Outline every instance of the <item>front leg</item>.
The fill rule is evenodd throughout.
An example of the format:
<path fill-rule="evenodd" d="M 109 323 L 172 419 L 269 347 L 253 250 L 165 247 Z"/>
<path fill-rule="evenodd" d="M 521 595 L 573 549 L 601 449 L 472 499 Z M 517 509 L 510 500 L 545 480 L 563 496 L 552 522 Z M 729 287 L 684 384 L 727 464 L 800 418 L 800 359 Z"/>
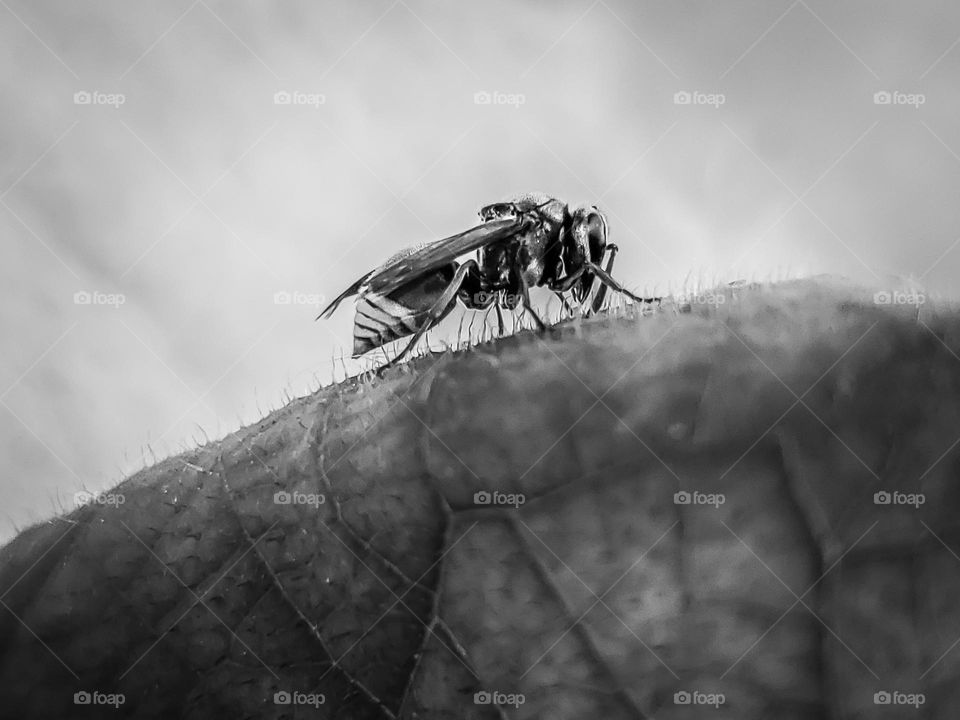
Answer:
<path fill-rule="evenodd" d="M 555 292 L 557 296 L 561 301 L 563 308 L 568 312 L 571 317 L 575 317 L 575 312 L 566 299 L 564 293 L 570 291 L 572 287 L 578 283 L 583 275 L 586 269 L 585 267 L 581 267 L 576 271 L 565 277 L 558 279 L 549 281 L 547 284 L 548 288 Z"/>
<path fill-rule="evenodd" d="M 580 279 L 586 270 L 586 267 L 582 267 L 565 277 L 548 283 L 548 287 L 559 294 L 570 290 Z"/>
<path fill-rule="evenodd" d="M 662 298 L 658 297 L 644 298 L 636 295 L 630 292 L 617 281 L 605 270 L 598 265 L 592 262 L 587 262 L 586 267 L 593 271 L 603 284 L 620 293 L 625 295 L 638 303 L 650 304 L 654 303 L 661 304 Z"/>
<path fill-rule="evenodd" d="M 607 287 L 605 283 L 601 282 L 597 290 L 591 305 L 591 314 L 595 314 L 601 309 L 606 295 Z M 604 252 L 609 252 L 605 270 L 607 276 L 611 277 L 614 261 L 619 249 L 616 244 L 610 243 L 606 245 Z"/>

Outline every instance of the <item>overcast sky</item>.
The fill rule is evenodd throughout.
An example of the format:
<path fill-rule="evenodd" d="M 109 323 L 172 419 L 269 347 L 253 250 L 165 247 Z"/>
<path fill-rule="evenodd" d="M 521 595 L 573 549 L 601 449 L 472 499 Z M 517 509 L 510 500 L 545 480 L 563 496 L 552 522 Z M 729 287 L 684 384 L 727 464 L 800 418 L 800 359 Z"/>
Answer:
<path fill-rule="evenodd" d="M 117 0 L 91 3 L 3 0 L 0 6 L 0 235 L 3 239 L 0 380 L 0 441 L 5 460 L 0 476 L 0 541 L 22 526 L 73 506 L 77 489 L 103 490 L 146 463 L 235 429 L 345 371 L 336 357 L 350 352 L 352 309 L 348 304 L 329 322 L 313 323 L 321 296 L 330 297 L 401 247 L 458 232 L 475 223 L 478 206 L 534 189 L 605 208 L 619 253 L 615 275 L 632 288 L 663 291 L 680 286 L 685 277 L 765 279 L 831 272 L 885 288 L 907 275 L 933 292 L 952 294 L 960 263 L 960 122 L 960 5 L 954 2 L 634 2 L 625 0 L 460 3 L 407 0 L 354 3 Z M 434 344 L 456 331 L 449 323 L 434 334 Z M 294 303 L 277 303 L 277 293 L 292 293 Z"/>

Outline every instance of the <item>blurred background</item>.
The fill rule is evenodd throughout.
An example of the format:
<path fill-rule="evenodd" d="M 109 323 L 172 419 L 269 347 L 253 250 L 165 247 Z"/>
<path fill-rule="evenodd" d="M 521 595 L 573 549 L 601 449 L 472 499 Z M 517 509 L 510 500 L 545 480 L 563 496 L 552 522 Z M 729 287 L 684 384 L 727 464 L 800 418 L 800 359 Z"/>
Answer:
<path fill-rule="evenodd" d="M 72 507 L 78 489 L 103 490 L 147 463 L 233 431 L 288 401 L 373 363 L 350 361 L 352 307 L 346 303 L 331 321 L 313 323 L 321 303 L 404 246 L 452 234 L 475 224 L 478 206 L 530 189 L 602 206 L 621 250 L 614 274 L 629 287 L 649 292 L 677 290 L 692 278 L 765 280 L 829 272 L 882 288 L 908 281 L 953 298 L 960 261 L 960 123 L 960 4 L 945 2 L 787 0 L 725 3 L 627 1 L 441 3 L 410 0 L 348 3 L 103 0 L 94 3 L 0 0 L 0 235 L 3 239 L 0 382 L 0 543 L 26 525 Z M 458 317 L 431 333 L 431 345 L 457 341 Z"/>

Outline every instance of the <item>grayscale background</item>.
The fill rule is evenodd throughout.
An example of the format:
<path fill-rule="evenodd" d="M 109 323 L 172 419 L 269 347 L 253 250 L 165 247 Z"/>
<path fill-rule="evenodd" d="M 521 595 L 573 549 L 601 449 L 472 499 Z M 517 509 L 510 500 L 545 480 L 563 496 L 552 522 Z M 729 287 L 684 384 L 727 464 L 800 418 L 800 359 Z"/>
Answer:
<path fill-rule="evenodd" d="M 718 281 L 775 279 L 830 272 L 882 289 L 911 285 L 956 298 L 960 203 L 960 7 L 954 2 L 629 2 L 625 0 L 457 3 L 408 0 L 350 3 L 111 0 L 88 3 L 0 0 L 0 288 L 0 451 L 0 542 L 19 528 L 73 507 L 78 489 L 100 491 L 154 460 L 231 431 L 295 397 L 372 364 L 349 360 L 352 310 L 345 304 L 330 322 L 313 323 L 319 304 L 403 246 L 452 234 L 475 224 L 477 207 L 527 189 L 602 206 L 621 251 L 614 274 L 629 287 L 657 293 Z M 457 316 L 430 335 L 433 347 L 457 340 Z"/>

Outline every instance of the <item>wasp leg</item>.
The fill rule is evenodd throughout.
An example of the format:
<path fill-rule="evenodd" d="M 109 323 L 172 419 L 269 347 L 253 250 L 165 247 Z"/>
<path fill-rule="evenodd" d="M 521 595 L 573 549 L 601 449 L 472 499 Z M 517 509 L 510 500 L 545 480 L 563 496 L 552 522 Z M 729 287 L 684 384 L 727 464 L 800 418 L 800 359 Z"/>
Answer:
<path fill-rule="evenodd" d="M 499 302 L 495 302 L 494 305 L 496 311 L 498 322 L 499 336 L 503 336 L 505 331 L 503 317 Z"/>
<path fill-rule="evenodd" d="M 600 280 L 607 286 L 639 303 L 651 304 L 656 302 L 659 307 L 662 301 L 662 297 L 643 298 L 633 294 L 625 288 L 600 266 L 592 262 L 587 262 L 586 267 L 593 271 Z"/>
<path fill-rule="evenodd" d="M 478 266 L 475 260 L 468 260 L 458 268 L 449 284 L 428 312 L 426 319 L 402 351 L 393 359 L 381 367 L 378 372 L 397 364 L 410 353 L 418 341 L 428 330 L 436 325 L 447 313 L 447 308 L 455 297 L 469 272 L 478 272 Z"/>
<path fill-rule="evenodd" d="M 578 282 L 585 271 L 587 267 L 581 267 L 581 268 L 559 281 L 548 286 L 553 290 L 559 294 L 569 290 Z"/>
<path fill-rule="evenodd" d="M 555 290 L 555 293 L 560 300 L 562 304 L 563 309 L 567 311 L 571 317 L 575 314 L 562 292 Z"/>
<path fill-rule="evenodd" d="M 575 317 L 576 313 L 567 301 L 563 293 L 569 291 L 580 279 L 587 268 L 582 267 L 571 274 L 557 281 L 550 283 L 548 286 L 560 299 L 565 309 L 571 317 Z"/>
<path fill-rule="evenodd" d="M 529 295 L 529 289 L 525 280 L 521 276 L 521 283 L 522 299 L 525 310 L 529 312 L 534 319 L 538 327 L 541 332 L 546 330 L 546 325 L 532 306 Z"/>
<path fill-rule="evenodd" d="M 605 299 L 607 289 L 607 285 L 601 282 L 594 297 L 591 307 L 591 313 L 596 314 L 601 308 Z M 611 243 L 606 246 L 606 250 L 610 252 L 606 265 L 605 271 L 608 277 L 612 277 L 612 270 L 615 258 L 619 249 L 617 245 Z"/>

